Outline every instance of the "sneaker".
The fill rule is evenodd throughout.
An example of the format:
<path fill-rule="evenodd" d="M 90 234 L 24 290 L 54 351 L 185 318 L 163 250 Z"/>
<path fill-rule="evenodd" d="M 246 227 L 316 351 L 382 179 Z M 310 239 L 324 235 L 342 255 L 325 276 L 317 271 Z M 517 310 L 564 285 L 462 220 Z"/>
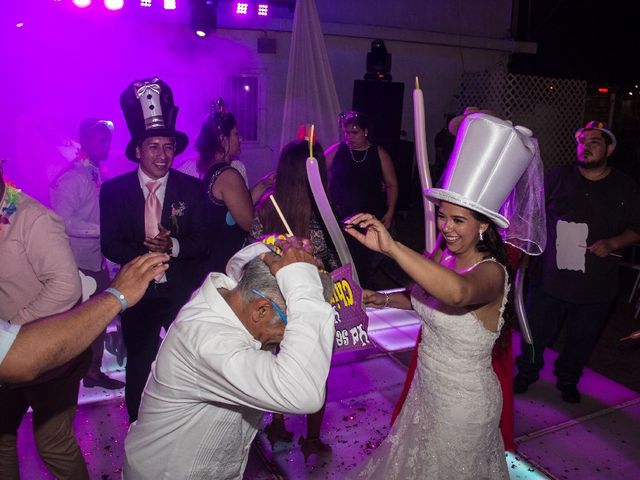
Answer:
<path fill-rule="evenodd" d="M 576 385 L 572 384 L 567 384 L 557 383 L 557 387 L 560 391 L 562 400 L 567 403 L 580 403 L 581 399 L 581 396 L 578 390 Z"/>
<path fill-rule="evenodd" d="M 88 388 L 97 387 L 101 387 L 105 389 L 112 390 L 122 389 L 125 385 L 125 383 L 121 381 L 111 378 L 104 374 L 101 372 L 97 374 L 91 373 L 86 375 L 83 379 L 83 385 Z"/>
<path fill-rule="evenodd" d="M 537 380 L 531 380 L 524 377 L 520 374 L 517 374 L 513 380 L 513 393 L 520 394 L 525 393 L 528 389 L 529 385 L 535 382 Z"/>

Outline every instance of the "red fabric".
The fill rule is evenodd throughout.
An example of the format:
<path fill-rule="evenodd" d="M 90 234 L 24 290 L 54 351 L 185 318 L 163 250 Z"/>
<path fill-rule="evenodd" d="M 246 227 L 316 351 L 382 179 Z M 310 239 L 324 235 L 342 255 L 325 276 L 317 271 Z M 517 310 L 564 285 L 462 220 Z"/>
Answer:
<path fill-rule="evenodd" d="M 514 440 L 514 418 L 513 395 L 513 385 L 512 381 L 513 375 L 512 346 L 511 326 L 508 326 L 503 329 L 501 337 L 494 347 L 492 354 L 492 366 L 497 376 L 501 386 L 503 397 L 503 406 L 500 421 L 500 428 L 502 435 L 505 449 L 512 452 L 516 452 L 516 446 Z"/>
<path fill-rule="evenodd" d="M 418 351 L 418 347 L 421 341 L 421 333 L 419 332 L 417 341 L 415 346 L 413 350 L 412 357 L 409 364 L 404 384 L 403 389 L 391 415 L 391 425 L 393 425 L 402 408 L 408 394 L 410 386 L 413 380 L 414 375 L 417 367 Z"/>

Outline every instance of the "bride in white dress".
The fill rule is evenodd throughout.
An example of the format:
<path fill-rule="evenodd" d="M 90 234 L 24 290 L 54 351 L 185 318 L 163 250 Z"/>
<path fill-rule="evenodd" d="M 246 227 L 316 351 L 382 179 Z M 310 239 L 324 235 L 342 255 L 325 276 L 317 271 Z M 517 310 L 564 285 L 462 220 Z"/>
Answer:
<path fill-rule="evenodd" d="M 442 237 L 439 248 L 428 259 L 394 240 L 379 220 L 367 213 L 357 214 L 346 220 L 346 231 L 367 247 L 390 257 L 416 282 L 410 296 L 400 293 L 390 295 L 367 291 L 363 295 L 364 303 L 376 307 L 414 308 L 423 321 L 422 341 L 419 347 L 417 368 L 405 403 L 386 440 L 358 470 L 353 477 L 392 480 L 418 479 L 489 480 L 509 478 L 502 439 L 498 426 L 502 405 L 501 389 L 491 365 L 492 348 L 502 329 L 510 284 L 505 247 L 497 228 L 507 228 L 510 222 L 499 211 L 509 194 L 531 164 L 537 150 L 529 130 L 488 115 L 474 113 L 463 120 L 441 189 L 430 189 L 424 195 L 439 204 L 437 223 Z M 528 199 L 530 195 L 518 196 L 517 190 L 506 205 L 527 209 L 528 204 L 513 199 Z M 537 223 L 532 230 L 543 228 Z"/>
<path fill-rule="evenodd" d="M 439 210 L 438 223 L 446 248 L 436 252 L 432 260 L 427 259 L 392 239 L 382 224 L 368 213 L 351 217 L 350 223 L 366 228 L 366 236 L 352 229 L 347 230 L 369 248 L 389 255 L 415 280 L 416 286 L 412 289 L 410 298 L 401 293 L 386 295 L 366 290 L 363 301 L 372 306 L 392 306 L 398 308 L 414 308 L 423 320 L 422 339 L 419 348 L 417 369 L 405 404 L 388 437 L 360 472 L 357 478 L 402 479 L 509 479 L 503 444 L 498 425 L 502 404 L 501 389 L 491 365 L 491 351 L 503 325 L 503 315 L 509 284 L 505 266 L 496 260 L 496 255 L 506 262 L 504 247 L 492 223 L 488 219 L 478 220 L 479 215 L 466 208 L 443 202 Z M 497 255 L 490 251 L 494 249 L 501 250 Z M 479 240 L 481 231 L 484 241 Z"/>

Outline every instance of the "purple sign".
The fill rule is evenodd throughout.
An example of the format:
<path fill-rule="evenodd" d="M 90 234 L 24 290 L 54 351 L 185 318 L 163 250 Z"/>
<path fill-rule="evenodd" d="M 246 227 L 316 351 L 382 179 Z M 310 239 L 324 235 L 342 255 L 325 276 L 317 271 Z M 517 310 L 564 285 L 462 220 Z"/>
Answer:
<path fill-rule="evenodd" d="M 351 264 L 346 264 L 330 273 L 334 284 L 334 292 L 330 301 L 338 313 L 335 326 L 334 351 L 345 351 L 358 349 L 369 346 L 370 342 L 367 332 L 368 324 L 368 319 L 362 303 L 362 291 L 359 285 L 353 280 Z"/>

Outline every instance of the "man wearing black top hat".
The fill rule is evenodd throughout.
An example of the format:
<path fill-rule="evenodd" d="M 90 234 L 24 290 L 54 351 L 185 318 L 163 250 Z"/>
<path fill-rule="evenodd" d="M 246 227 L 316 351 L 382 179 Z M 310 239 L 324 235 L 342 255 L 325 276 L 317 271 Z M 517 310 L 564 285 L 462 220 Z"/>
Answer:
<path fill-rule="evenodd" d="M 134 82 L 121 93 L 120 102 L 131 137 L 126 149 L 126 157 L 140 165 L 137 169 L 104 183 L 100 191 L 101 231 L 101 249 L 106 258 L 122 265 L 147 252 L 163 252 L 170 255 L 170 269 L 157 277 L 138 304 L 122 314 L 123 337 L 127 351 L 125 398 L 130 422 L 136 421 L 142 392 L 159 347 L 161 327 L 168 328 L 179 310 L 202 280 L 199 264 L 206 255 L 205 202 L 204 191 L 199 180 L 171 168 L 174 157 L 184 151 L 188 143 L 186 134 L 175 129 L 178 110 L 174 103 L 171 88 L 157 77 Z"/>

